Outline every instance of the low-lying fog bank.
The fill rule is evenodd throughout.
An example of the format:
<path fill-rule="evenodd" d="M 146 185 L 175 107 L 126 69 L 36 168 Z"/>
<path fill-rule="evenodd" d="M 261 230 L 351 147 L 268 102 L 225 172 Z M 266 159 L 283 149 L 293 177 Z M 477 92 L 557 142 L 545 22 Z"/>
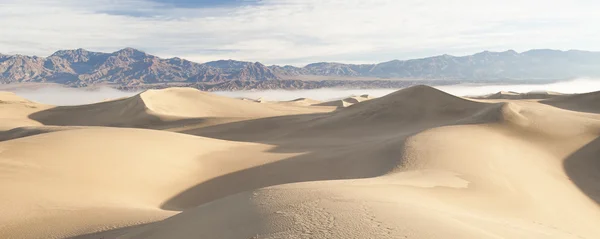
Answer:
<path fill-rule="evenodd" d="M 525 93 L 535 91 L 549 91 L 569 94 L 572 93 L 584 93 L 600 90 L 600 80 L 575 80 L 546 84 L 494 85 L 463 85 L 433 86 L 436 88 L 451 94 L 459 96 L 478 96 L 496 93 L 500 91 L 511 91 L 521 93 Z M 289 91 L 285 90 L 249 91 L 223 92 L 214 92 L 214 93 L 230 97 L 238 97 L 255 99 L 260 98 L 269 101 L 278 101 L 291 100 L 299 98 L 309 98 L 324 101 L 339 99 L 354 95 L 359 95 L 366 94 L 376 97 L 381 97 L 399 89 L 336 89 L 328 88 L 326 89 L 302 90 Z"/>
<path fill-rule="evenodd" d="M 140 92 L 127 92 L 109 88 L 83 89 L 67 88 L 55 86 L 47 86 L 49 87 L 27 88 L 21 89 L 17 87 L 2 89 L 0 91 L 10 91 L 28 99 L 41 103 L 55 105 L 75 105 L 99 102 L 110 99 L 132 96 Z M 548 84 L 514 85 L 466 85 L 434 86 L 437 88 L 446 92 L 459 96 L 477 96 L 495 93 L 501 91 L 512 91 L 522 93 L 534 91 L 550 91 L 564 93 L 582 93 L 596 91 L 600 91 L 600 80 L 575 80 Z M 216 94 L 236 98 L 248 98 L 255 99 L 260 98 L 270 101 L 278 101 L 291 100 L 299 98 L 309 98 L 322 101 L 339 99 L 354 95 L 361 95 L 366 94 L 376 97 L 380 97 L 395 91 L 399 89 L 336 89 L 328 88 L 326 89 L 302 90 L 278 90 L 256 91 L 214 92 Z"/>
<path fill-rule="evenodd" d="M 14 87 L 7 89 L 0 89 L 0 91 L 8 91 L 13 92 L 20 96 L 33 101 L 46 104 L 62 106 L 69 105 L 76 105 L 96 103 L 106 100 L 132 96 L 140 92 L 134 92 L 122 91 L 107 87 L 96 88 L 92 89 L 76 88 L 70 88 L 58 86 L 51 86 L 43 87 L 19 89 Z"/>

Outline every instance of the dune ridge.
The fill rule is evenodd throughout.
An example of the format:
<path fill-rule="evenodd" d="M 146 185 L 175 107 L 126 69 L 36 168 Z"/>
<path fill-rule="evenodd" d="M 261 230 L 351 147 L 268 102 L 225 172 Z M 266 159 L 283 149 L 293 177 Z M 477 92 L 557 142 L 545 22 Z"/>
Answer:
<path fill-rule="evenodd" d="M 189 89 L 175 89 L 145 92 L 133 98 L 67 109 L 63 113 L 78 112 L 83 118 L 80 122 L 95 122 L 98 126 L 45 126 L 42 119 L 37 126 L 12 128 L 13 139 L 0 142 L 0 178 L 0 190 L 11 193 L 1 195 L 0 237 L 37 238 L 42 237 L 65 238 L 447 238 L 595 238 L 600 235 L 600 207 L 598 159 L 600 155 L 600 116 L 588 110 L 580 112 L 537 101 L 476 101 L 454 96 L 427 86 L 415 86 L 339 109 L 289 104 L 263 104 L 219 97 Z M 134 112 L 124 112 L 126 107 L 144 110 L 145 114 L 196 119 L 212 117 L 242 117 L 247 113 L 229 112 L 241 107 L 255 114 L 240 120 L 174 130 L 168 120 L 148 121 L 133 119 Z M 554 97 L 569 106 L 584 105 L 589 109 L 597 106 L 592 95 Z M 120 120 L 135 123 L 142 128 L 158 128 L 179 133 L 157 130 L 107 127 Z M 0 111 L 8 112 L 14 109 L 0 107 Z"/>
<path fill-rule="evenodd" d="M 364 94 L 366 95 L 354 96 L 350 97 L 339 100 L 337 100 L 325 102 L 313 104 L 313 105 L 320 106 L 334 106 L 340 108 L 348 107 L 354 104 L 373 99 L 373 97 L 369 97 L 371 96 Z"/>
<path fill-rule="evenodd" d="M 600 90 L 595 92 L 585 93 L 583 94 L 567 95 L 541 101 L 542 103 L 565 109 L 587 112 L 592 113 L 600 113 L 600 107 L 598 103 L 600 99 Z"/>
<path fill-rule="evenodd" d="M 10 103 L 30 103 L 32 102 L 11 92 L 4 92 L 0 91 L 0 103 L 5 103 L 3 104 Z"/>
<path fill-rule="evenodd" d="M 51 106 L 47 106 L 34 102 L 30 101 L 10 92 L 0 92 L 0 106 L 3 110 L 0 114 L 0 130 L 9 130 L 16 127 L 25 126 L 38 126 L 42 124 L 34 120 L 29 119 L 28 116 L 35 112 L 49 108 Z"/>
<path fill-rule="evenodd" d="M 29 117 L 46 125 L 73 126 L 107 126 L 130 127 L 150 127 L 170 122 L 193 119 L 202 119 L 206 120 L 218 118 L 225 119 L 245 119 L 290 114 L 312 112 L 316 109 L 308 109 L 302 106 L 290 107 L 292 106 L 263 105 L 251 102 L 224 97 L 190 88 L 169 88 L 161 90 L 147 90 L 131 97 L 92 104 L 88 105 L 56 107 L 29 115 Z"/>
<path fill-rule="evenodd" d="M 501 91 L 496 93 L 488 95 L 475 97 L 472 98 L 479 99 L 510 99 L 514 100 L 531 99 L 548 99 L 563 95 L 563 94 L 557 92 L 547 91 L 535 91 L 523 93 L 514 92 L 510 91 Z"/>
<path fill-rule="evenodd" d="M 323 102 L 316 100 L 308 98 L 298 98 L 293 100 L 283 102 L 286 103 L 288 103 L 302 105 L 306 106 L 317 105 Z"/>

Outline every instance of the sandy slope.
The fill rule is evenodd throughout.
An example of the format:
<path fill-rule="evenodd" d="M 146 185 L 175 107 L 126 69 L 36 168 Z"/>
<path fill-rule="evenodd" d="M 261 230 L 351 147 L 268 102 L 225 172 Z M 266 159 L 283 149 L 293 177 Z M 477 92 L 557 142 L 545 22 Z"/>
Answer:
<path fill-rule="evenodd" d="M 280 102 L 279 103 L 287 104 L 300 105 L 307 106 L 316 105 L 322 103 L 321 101 L 311 99 L 307 98 L 298 98 L 293 100 Z"/>
<path fill-rule="evenodd" d="M 232 121 L 232 119 L 244 119 L 292 114 L 309 113 L 320 110 L 301 106 L 286 106 L 266 104 L 267 105 L 219 96 L 189 88 L 171 88 L 162 90 L 148 90 L 132 97 L 88 105 L 57 107 L 31 114 L 29 118 L 43 123 L 47 125 L 78 126 L 109 126 L 132 127 L 151 127 L 157 125 L 163 125 L 169 122 L 190 122 L 194 120 L 200 122 L 217 119 Z M 320 108 L 323 113 L 332 109 Z"/>
<path fill-rule="evenodd" d="M 339 100 L 330 101 L 326 102 L 318 103 L 313 104 L 313 105 L 318 106 L 327 106 L 344 107 L 348 107 L 354 104 L 372 99 L 374 99 L 368 95 L 361 95 L 359 96 L 354 96 L 346 98 Z"/>
<path fill-rule="evenodd" d="M 0 238 L 13 237 L 17 238 L 28 237 L 37 238 L 57 236 L 62 237 L 101 228 L 148 221 L 173 214 L 160 208 L 171 209 L 175 206 L 162 205 L 172 196 L 202 181 L 227 173 L 266 162 L 274 156 L 263 156 L 262 151 L 269 150 L 269 146 L 224 141 L 166 132 L 135 129 L 93 128 L 53 132 L 7 141 L 0 143 L 0 169 L 2 180 L 0 190 L 8 193 L 0 195 L 3 207 L 0 219 Z M 256 161 L 245 161 L 227 152 L 241 151 L 248 157 L 261 157 Z M 54 226 L 56 219 L 61 220 Z"/>
<path fill-rule="evenodd" d="M 0 195 L 0 238 L 57 238 L 81 235 L 77 238 L 598 238 L 600 234 L 600 185 L 600 115 L 563 109 L 531 101 L 515 101 L 495 103 L 477 102 L 453 96 L 429 87 L 416 86 L 328 113 L 320 107 L 304 107 L 282 104 L 261 104 L 206 95 L 198 105 L 181 103 L 198 99 L 198 92 L 184 89 L 155 92 L 138 97 L 151 114 L 192 117 L 228 116 L 244 117 L 228 110 L 253 106 L 253 119 L 179 130 L 175 133 L 152 130 L 98 127 L 94 128 L 78 127 L 63 131 L 48 126 L 39 135 L 25 134 L 30 128 L 12 129 L 25 137 L 0 142 L 0 191 L 9 193 Z M 93 110 L 81 120 L 110 122 L 110 114 L 123 111 L 114 102 L 101 115 Z M 596 93 L 578 98 L 566 98 L 562 106 L 584 106 L 593 110 Z M 124 113 L 118 120 L 126 121 L 130 117 Z M 0 108 L 6 114 L 15 108 Z M 142 226 L 126 226 L 155 221 Z M 171 108 L 168 103 L 183 105 Z"/>
<path fill-rule="evenodd" d="M 334 111 L 335 107 L 310 107 L 306 105 L 293 105 L 263 104 L 224 97 L 190 88 L 170 88 L 162 90 L 148 90 L 132 97 L 118 99 L 92 104 L 76 106 L 55 106 L 45 105 L 29 101 L 11 93 L 0 92 L 0 120 L 0 141 L 44 132 L 70 129 L 74 126 L 101 126 L 146 128 L 179 131 L 191 128 L 205 127 L 211 125 L 255 118 Z M 69 126 L 67 127 L 52 127 L 54 126 Z"/>
<path fill-rule="evenodd" d="M 567 95 L 553 98 L 542 101 L 542 103 L 565 109 L 594 113 L 600 113 L 600 104 L 597 102 L 600 102 L 600 92 L 592 92 L 588 93 L 572 95 Z"/>
<path fill-rule="evenodd" d="M 563 95 L 563 94 L 557 92 L 547 91 L 535 91 L 523 93 L 519 93 L 510 91 L 501 91 L 496 93 L 488 95 L 475 97 L 472 98 L 485 99 L 510 99 L 514 100 L 529 99 L 548 99 Z"/>
<path fill-rule="evenodd" d="M 0 92 L 0 130 L 6 130 L 17 127 L 22 126 L 37 126 L 42 124 L 34 120 L 29 119 L 28 116 L 33 113 L 50 108 L 50 106 L 47 106 L 33 102 L 18 96 L 13 93 L 7 92 Z"/>

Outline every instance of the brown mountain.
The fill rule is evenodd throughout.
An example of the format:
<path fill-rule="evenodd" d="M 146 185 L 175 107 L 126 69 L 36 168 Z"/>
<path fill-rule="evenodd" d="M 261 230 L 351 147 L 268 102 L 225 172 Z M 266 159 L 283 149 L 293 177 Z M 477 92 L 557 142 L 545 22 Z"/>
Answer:
<path fill-rule="evenodd" d="M 234 80 L 249 81 L 257 81 L 278 79 L 270 69 L 260 63 L 230 61 L 230 64 L 221 64 L 221 62 L 210 62 L 203 65 L 178 58 L 163 59 L 132 48 L 127 48 L 111 53 L 90 52 L 83 49 L 58 51 L 47 58 L 18 55 L 0 55 L 0 83 L 29 82 L 52 82 L 61 83 L 73 86 L 82 86 L 103 83 L 108 83 L 126 86 L 147 84 L 181 82 L 185 83 L 204 82 L 211 82 L 216 83 Z"/>
<path fill-rule="evenodd" d="M 221 60 L 200 64 L 177 58 L 163 59 L 132 48 L 127 48 L 111 53 L 91 52 L 83 49 L 69 50 L 60 50 L 48 57 L 16 55 L 0 55 L 0 84 L 27 82 L 50 82 L 64 84 L 71 86 L 84 86 L 96 84 L 112 84 L 120 88 L 151 87 L 163 86 L 167 84 L 192 85 L 202 89 L 216 90 L 290 88 L 312 88 L 341 86 L 356 87 L 398 87 L 431 81 L 441 84 L 464 82 L 500 82 L 508 80 L 532 81 L 555 80 L 583 77 L 600 77 L 600 53 L 581 51 L 533 50 L 521 53 L 513 51 L 497 52 L 486 51 L 472 55 L 458 57 L 446 55 L 404 61 L 396 60 L 375 64 L 348 64 L 323 62 L 310 64 L 304 67 L 284 66 L 266 66 L 258 62 L 249 62 L 230 60 Z M 322 81 L 306 81 L 308 76 L 320 76 Z M 393 82 L 388 79 L 411 79 L 415 82 Z M 356 78 L 352 82 L 344 81 L 344 78 Z M 368 80 L 363 77 L 372 78 Z"/>

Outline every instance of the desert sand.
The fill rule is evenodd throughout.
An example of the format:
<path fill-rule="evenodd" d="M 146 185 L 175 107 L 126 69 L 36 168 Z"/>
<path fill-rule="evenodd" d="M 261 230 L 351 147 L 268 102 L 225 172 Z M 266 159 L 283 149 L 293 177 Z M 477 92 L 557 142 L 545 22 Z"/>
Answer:
<path fill-rule="evenodd" d="M 533 91 L 524 93 L 520 93 L 511 91 L 501 91 L 496 93 L 482 96 L 475 96 L 471 98 L 478 99 L 503 99 L 507 100 L 514 99 L 512 100 L 534 99 L 548 99 L 563 95 L 565 94 L 549 91 Z"/>
<path fill-rule="evenodd" d="M 558 95 L 538 100 L 468 99 L 454 96 L 427 86 L 415 86 L 375 99 L 365 96 L 355 97 L 347 103 L 327 104 L 306 99 L 264 103 L 223 97 L 185 88 L 146 91 L 132 97 L 87 105 L 58 107 L 36 103 L 9 93 L 0 94 L 0 238 L 245 238 L 596 238 L 600 236 L 600 91 L 578 95 Z"/>
<path fill-rule="evenodd" d="M 367 95 L 362 95 L 358 96 L 352 96 L 347 98 L 325 102 L 316 102 L 311 105 L 322 106 L 327 106 L 344 107 L 348 107 L 354 104 L 369 100 L 374 98 Z"/>

